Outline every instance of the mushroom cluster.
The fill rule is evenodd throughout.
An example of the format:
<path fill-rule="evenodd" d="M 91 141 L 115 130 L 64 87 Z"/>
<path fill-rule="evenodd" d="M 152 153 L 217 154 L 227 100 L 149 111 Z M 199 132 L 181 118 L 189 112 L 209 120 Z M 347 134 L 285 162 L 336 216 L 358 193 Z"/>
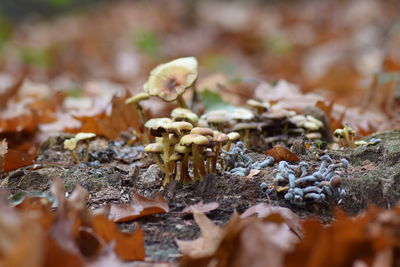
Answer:
<path fill-rule="evenodd" d="M 343 129 L 337 129 L 334 131 L 334 135 L 337 139 L 338 140 L 339 146 L 343 147 L 343 146 L 351 148 L 355 148 L 356 146 L 354 139 L 355 137 L 356 132 L 346 124 Z"/>
<path fill-rule="evenodd" d="M 327 154 L 320 157 L 321 163 L 319 168 L 314 172 L 309 175 L 309 165 L 305 162 L 301 162 L 297 165 L 291 165 L 285 161 L 280 161 L 278 167 L 278 171 L 271 186 L 264 183 L 260 184 L 261 189 L 268 194 L 276 193 L 280 194 L 284 193 L 284 199 L 293 205 L 302 207 L 308 203 L 320 203 L 318 204 L 333 202 L 340 204 L 342 200 L 346 195 L 346 191 L 342 187 L 342 179 L 335 173 L 339 168 L 346 169 L 349 167 L 349 162 L 345 159 L 341 159 L 339 163 L 334 163 L 332 159 Z"/>
<path fill-rule="evenodd" d="M 153 155 L 155 161 L 158 165 L 165 175 L 163 185 L 165 186 L 174 179 L 179 182 L 186 183 L 197 180 L 202 181 L 206 175 L 217 171 L 217 163 L 223 169 L 225 165 L 221 154 L 223 146 L 230 147 L 231 143 L 239 139 L 239 133 L 234 133 L 226 134 L 210 128 L 197 126 L 198 119 L 197 115 L 188 109 L 180 108 L 175 108 L 171 113 L 171 118 L 156 118 L 148 120 L 144 125 L 150 131 L 150 136 L 155 137 L 155 143 L 148 144 L 144 149 L 145 152 Z"/>

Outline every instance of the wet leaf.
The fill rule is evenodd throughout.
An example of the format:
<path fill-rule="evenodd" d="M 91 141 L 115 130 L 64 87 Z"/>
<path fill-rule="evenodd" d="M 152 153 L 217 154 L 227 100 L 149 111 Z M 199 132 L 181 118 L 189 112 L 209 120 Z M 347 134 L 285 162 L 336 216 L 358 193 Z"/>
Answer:
<path fill-rule="evenodd" d="M 216 202 L 212 202 L 205 204 L 201 201 L 199 203 L 185 207 L 182 212 L 183 213 L 206 213 L 213 210 L 217 209 L 219 206 L 220 205 Z"/>
<path fill-rule="evenodd" d="M 141 217 L 154 214 L 165 213 L 169 211 L 168 205 L 167 201 L 163 198 L 161 194 L 157 194 L 155 199 L 149 199 L 141 196 L 135 193 L 133 194 L 131 202 L 128 204 L 111 204 L 108 219 L 118 222 L 130 221 L 135 219 Z"/>
<path fill-rule="evenodd" d="M 280 145 L 275 145 L 274 147 L 266 151 L 265 154 L 274 158 L 275 162 L 285 161 L 294 162 L 298 161 L 301 159 L 299 157 L 288 149 Z"/>

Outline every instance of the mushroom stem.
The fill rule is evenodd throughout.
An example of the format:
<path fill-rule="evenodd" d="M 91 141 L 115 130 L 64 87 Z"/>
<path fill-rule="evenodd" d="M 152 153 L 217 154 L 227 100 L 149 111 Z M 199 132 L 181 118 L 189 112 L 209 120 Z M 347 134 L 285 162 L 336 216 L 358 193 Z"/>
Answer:
<path fill-rule="evenodd" d="M 178 95 L 177 99 L 176 99 L 178 103 L 180 106 L 180 107 L 184 108 L 188 108 L 188 107 L 185 101 L 182 96 L 183 95 Z"/>
<path fill-rule="evenodd" d="M 245 129 L 244 132 L 243 141 L 245 149 L 246 148 L 250 147 L 249 146 L 250 140 L 250 129 Z"/>
<path fill-rule="evenodd" d="M 159 168 L 165 173 L 165 168 L 164 168 L 162 160 L 159 154 L 153 153 L 153 158 Z"/>
<path fill-rule="evenodd" d="M 136 108 L 137 108 L 140 119 L 143 124 L 147 121 L 142 106 L 138 103 L 136 103 Z M 144 129 L 142 134 L 141 135 L 143 139 L 143 143 L 148 144 L 150 139 L 148 131 L 145 129 Z"/>
<path fill-rule="evenodd" d="M 69 150 L 68 150 L 71 156 L 77 164 L 78 164 L 82 163 L 80 161 L 74 152 L 75 151 Z"/>
<path fill-rule="evenodd" d="M 87 162 L 88 162 L 89 156 L 89 143 L 87 140 L 85 143 L 85 152 L 84 161 Z"/>
<path fill-rule="evenodd" d="M 204 158 L 203 156 L 204 152 L 204 148 L 201 146 L 200 146 L 197 148 L 199 161 L 198 160 L 200 174 L 201 174 L 200 180 L 203 180 L 207 173 L 204 163 Z"/>
<path fill-rule="evenodd" d="M 196 180 L 200 180 L 201 176 L 199 170 L 199 153 L 197 147 L 197 145 L 193 143 L 191 146 L 192 147 L 193 163 L 193 169 L 194 179 Z"/>
<path fill-rule="evenodd" d="M 165 176 L 163 184 L 164 186 L 170 182 L 170 175 L 171 171 L 170 166 L 170 159 L 169 161 L 170 155 L 169 133 L 168 132 L 164 132 L 163 134 L 162 132 L 163 144 L 164 148 L 163 153 L 163 159 L 165 167 L 164 168 L 165 172 Z"/>
<path fill-rule="evenodd" d="M 188 165 L 189 157 L 189 153 L 185 153 L 181 163 L 181 179 L 182 183 L 188 183 L 190 180 L 190 176 L 188 172 Z"/>
<path fill-rule="evenodd" d="M 216 173 L 216 168 L 218 157 L 221 151 L 221 143 L 217 142 L 216 144 L 215 151 L 215 155 L 213 159 L 212 167 L 211 171 L 212 173 Z"/>
<path fill-rule="evenodd" d="M 224 149 L 229 152 L 231 147 L 232 141 L 229 140 L 226 145 Z"/>

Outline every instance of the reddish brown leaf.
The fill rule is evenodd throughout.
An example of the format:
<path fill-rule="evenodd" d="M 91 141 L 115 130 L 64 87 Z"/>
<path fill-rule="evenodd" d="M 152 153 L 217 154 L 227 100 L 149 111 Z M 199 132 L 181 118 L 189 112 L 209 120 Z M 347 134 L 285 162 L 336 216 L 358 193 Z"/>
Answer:
<path fill-rule="evenodd" d="M 8 150 L 7 141 L 5 139 L 0 141 L 0 171 L 1 173 L 4 169 L 4 160 L 5 154 L 6 154 Z"/>
<path fill-rule="evenodd" d="M 4 160 L 4 171 L 8 171 L 16 169 L 33 164 L 36 157 L 36 153 L 32 155 L 32 154 L 22 151 L 12 149 L 8 149 L 8 151 L 5 155 Z"/>
<path fill-rule="evenodd" d="M 163 198 L 161 194 L 157 194 L 155 199 L 149 199 L 139 195 L 140 194 L 133 194 L 131 202 L 128 204 L 111 204 L 109 214 L 109 219 L 117 222 L 121 222 L 133 220 L 137 218 L 145 216 L 154 214 L 165 213 L 169 211 L 168 205 L 167 201 Z"/>
<path fill-rule="evenodd" d="M 121 233 L 117 226 L 114 222 L 110 221 L 105 217 L 101 215 L 98 215 L 94 217 L 92 224 L 95 233 L 103 239 L 106 243 L 115 242 L 115 252 L 121 259 L 126 260 L 143 260 L 145 255 L 144 242 L 144 234 L 142 230 L 138 229 L 132 234 Z"/>
<path fill-rule="evenodd" d="M 202 213 L 206 213 L 213 210 L 217 209 L 219 206 L 220 205 L 216 202 L 212 202 L 205 204 L 201 201 L 199 203 L 185 207 L 182 213 L 196 213 L 194 212 Z"/>
<path fill-rule="evenodd" d="M 293 162 L 298 161 L 301 159 L 299 157 L 288 149 L 282 146 L 278 145 L 277 145 L 272 148 L 266 151 L 265 154 L 273 157 L 275 161 L 275 162 L 286 161 Z"/>

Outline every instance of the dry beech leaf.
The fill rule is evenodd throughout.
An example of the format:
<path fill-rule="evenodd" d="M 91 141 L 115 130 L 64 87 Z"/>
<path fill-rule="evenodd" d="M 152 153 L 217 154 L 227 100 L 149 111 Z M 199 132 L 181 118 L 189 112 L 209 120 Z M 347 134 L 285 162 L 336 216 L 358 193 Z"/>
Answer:
<path fill-rule="evenodd" d="M 131 202 L 128 204 L 111 204 L 109 214 L 109 219 L 116 222 L 121 222 L 133 220 L 137 218 L 145 216 L 154 214 L 165 213 L 169 211 L 168 204 L 166 200 L 162 196 L 160 193 L 157 194 L 155 199 L 149 199 L 139 195 L 138 193 L 133 194 Z"/>
<path fill-rule="evenodd" d="M 298 161 L 301 159 L 299 157 L 288 149 L 282 146 L 278 145 L 277 145 L 272 148 L 266 151 L 265 154 L 273 157 L 275 161 L 275 162 L 286 161 L 293 162 Z"/>
<path fill-rule="evenodd" d="M 194 213 L 194 217 L 200 228 L 201 235 L 198 239 L 191 241 L 187 241 L 177 240 L 178 247 L 182 251 L 183 255 L 181 266 L 210 266 L 210 264 L 223 267 L 234 266 L 282 266 L 284 255 L 293 248 L 294 244 L 300 240 L 290 229 L 281 215 L 275 214 L 263 219 L 253 217 L 240 219 L 236 212 L 235 212 L 229 222 L 222 227 L 218 227 L 213 223 L 202 213 Z"/>
<path fill-rule="evenodd" d="M 196 213 L 194 212 L 201 213 L 206 213 L 213 210 L 217 209 L 219 207 L 219 203 L 215 202 L 212 202 L 205 204 L 201 201 L 199 203 L 185 207 L 182 212 L 183 213 Z"/>
<path fill-rule="evenodd" d="M 33 164 L 35 159 L 37 155 L 36 153 L 32 154 L 23 151 L 12 149 L 8 149 L 8 152 L 5 154 L 3 166 L 4 171 L 8 171 L 16 169 Z"/>
<path fill-rule="evenodd" d="M 247 178 L 252 178 L 258 175 L 261 171 L 256 169 L 251 169 L 249 173 L 246 177 Z"/>
<path fill-rule="evenodd" d="M 114 241 L 115 245 L 114 249 L 116 254 L 123 260 L 143 260 L 145 256 L 144 241 L 144 234 L 142 230 L 138 229 L 131 234 L 123 233 L 122 234 L 115 223 L 109 220 L 104 216 L 98 215 L 93 218 L 92 224 L 94 232 L 100 237 L 107 243 Z"/>

